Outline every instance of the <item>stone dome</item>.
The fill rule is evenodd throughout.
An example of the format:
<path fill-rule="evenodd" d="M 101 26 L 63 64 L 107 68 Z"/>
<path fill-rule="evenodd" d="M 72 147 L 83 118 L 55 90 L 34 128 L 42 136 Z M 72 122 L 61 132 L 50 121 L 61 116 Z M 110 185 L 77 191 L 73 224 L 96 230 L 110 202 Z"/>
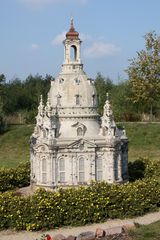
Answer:
<path fill-rule="evenodd" d="M 85 107 L 96 107 L 97 103 L 97 100 L 95 87 L 92 80 L 87 78 L 87 76 L 83 73 L 79 74 L 69 74 L 67 75 L 61 74 L 52 82 L 52 86 L 50 91 L 51 105 L 54 107 L 58 106 L 58 107 L 62 108 L 66 108 L 70 107 L 74 108 Z"/>

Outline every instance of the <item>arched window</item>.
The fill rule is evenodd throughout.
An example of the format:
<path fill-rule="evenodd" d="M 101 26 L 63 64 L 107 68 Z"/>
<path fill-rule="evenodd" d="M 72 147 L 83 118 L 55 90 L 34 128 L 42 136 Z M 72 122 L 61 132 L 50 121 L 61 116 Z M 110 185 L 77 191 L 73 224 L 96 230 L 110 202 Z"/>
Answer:
<path fill-rule="evenodd" d="M 80 105 L 80 95 L 76 95 L 75 98 L 76 96 L 76 105 Z"/>
<path fill-rule="evenodd" d="M 61 104 L 61 97 L 59 93 L 57 96 L 57 106 L 60 106 Z"/>
<path fill-rule="evenodd" d="M 41 161 L 42 177 L 42 183 L 46 183 L 47 181 L 47 162 L 45 158 L 44 157 Z"/>
<path fill-rule="evenodd" d="M 43 129 L 43 137 L 46 138 L 47 134 L 47 133 L 46 129 Z"/>
<path fill-rule="evenodd" d="M 85 180 L 85 173 L 84 169 L 85 171 L 85 166 L 84 159 L 85 158 L 81 157 L 79 159 L 79 165 L 78 163 L 79 170 L 78 168 L 79 172 L 79 179 L 78 179 L 80 183 L 83 183 Z"/>
<path fill-rule="evenodd" d="M 92 96 L 92 105 L 95 106 L 96 106 L 96 98 L 94 93 Z"/>
<path fill-rule="evenodd" d="M 64 83 L 64 79 L 62 78 L 60 78 L 59 81 L 60 84 Z"/>
<path fill-rule="evenodd" d="M 80 83 L 80 80 L 78 78 L 74 78 L 76 79 L 74 80 L 77 85 L 81 84 Z"/>
<path fill-rule="evenodd" d="M 77 130 L 77 136 L 83 136 L 83 129 L 80 127 L 78 127 Z"/>
<path fill-rule="evenodd" d="M 75 45 L 72 45 L 70 49 L 70 57 L 71 61 L 76 61 L 77 59 L 77 49 Z"/>
<path fill-rule="evenodd" d="M 65 159 L 64 158 L 60 158 L 59 161 L 59 179 L 60 183 L 64 183 L 65 181 Z"/>
<path fill-rule="evenodd" d="M 101 156 L 97 158 L 96 161 L 96 180 L 98 181 L 102 181 L 102 173 L 103 175 L 102 166 L 102 157 Z"/>

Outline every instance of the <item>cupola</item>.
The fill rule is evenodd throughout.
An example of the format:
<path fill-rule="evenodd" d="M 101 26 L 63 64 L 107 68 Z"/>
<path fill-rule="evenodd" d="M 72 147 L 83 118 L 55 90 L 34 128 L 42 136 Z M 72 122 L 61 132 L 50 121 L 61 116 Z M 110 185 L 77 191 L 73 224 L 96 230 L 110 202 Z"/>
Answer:
<path fill-rule="evenodd" d="M 79 39 L 79 33 L 76 31 L 75 30 L 73 22 L 73 17 L 71 20 L 70 28 L 68 32 L 66 34 L 66 38 L 70 40 L 74 40 Z"/>
<path fill-rule="evenodd" d="M 64 63 L 62 67 L 63 67 L 63 71 L 67 71 L 67 72 L 74 69 L 77 70 L 82 69 L 83 67 L 81 63 L 80 53 L 80 49 L 81 41 L 79 37 L 79 33 L 75 30 L 73 22 L 73 17 L 71 20 L 70 27 L 69 31 L 66 34 L 66 38 L 63 42 L 64 46 Z M 70 65 L 71 63 L 72 67 L 68 65 Z M 74 67 L 73 65 L 74 63 Z"/>

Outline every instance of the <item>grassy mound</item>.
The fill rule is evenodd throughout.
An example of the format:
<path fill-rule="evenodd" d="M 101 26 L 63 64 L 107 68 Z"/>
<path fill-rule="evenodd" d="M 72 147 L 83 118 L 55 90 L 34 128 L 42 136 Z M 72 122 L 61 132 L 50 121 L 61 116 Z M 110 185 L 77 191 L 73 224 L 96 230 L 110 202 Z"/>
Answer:
<path fill-rule="evenodd" d="M 129 161 L 133 161 L 141 157 L 148 157 L 151 159 L 158 159 L 160 155 L 160 149 L 159 145 L 160 141 L 160 123 L 125 123 L 119 125 L 126 127 L 127 135 L 129 139 Z M 29 140 L 34 128 L 34 125 L 11 125 L 6 133 L 0 135 L 0 167 L 15 167 L 19 165 L 19 163 L 29 161 Z"/>
<path fill-rule="evenodd" d="M 139 158 L 140 157 L 147 157 L 150 159 L 159 159 L 160 153 L 160 149 L 159 145 L 160 141 L 160 123 L 124 123 L 123 125 L 125 126 L 128 138 L 129 138 L 129 161 L 133 161 Z"/>
<path fill-rule="evenodd" d="M 20 162 L 27 162 L 29 159 L 29 140 L 31 135 L 33 131 L 34 126 L 32 125 L 12 125 L 11 127 L 10 125 L 8 131 L 3 134 L 0 135 L 0 167 L 8 167 L 6 168 L 14 167 L 18 166 Z"/>

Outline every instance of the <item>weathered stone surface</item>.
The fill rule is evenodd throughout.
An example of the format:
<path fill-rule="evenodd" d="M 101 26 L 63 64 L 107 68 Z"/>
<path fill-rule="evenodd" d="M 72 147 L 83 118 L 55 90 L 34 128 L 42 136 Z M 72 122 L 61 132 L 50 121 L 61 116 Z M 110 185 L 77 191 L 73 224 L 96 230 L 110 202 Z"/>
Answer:
<path fill-rule="evenodd" d="M 87 231 L 89 232 L 82 232 L 82 233 L 78 235 L 76 240 L 95 240 L 95 233 L 91 231 Z"/>
<path fill-rule="evenodd" d="M 65 236 L 61 234 L 58 234 L 56 235 L 51 239 L 56 240 L 66 240 L 66 237 Z"/>
<path fill-rule="evenodd" d="M 96 237 L 97 238 L 101 238 L 105 236 L 105 231 L 102 229 L 101 228 L 97 228 L 96 231 L 96 235 L 95 233 Z"/>
<path fill-rule="evenodd" d="M 105 230 L 106 235 L 111 235 L 120 234 L 124 231 L 123 230 L 121 226 L 116 226 L 118 227 L 114 227 L 106 229 Z"/>
<path fill-rule="evenodd" d="M 76 240 L 76 236 L 70 235 L 65 239 L 68 240 Z"/>
<path fill-rule="evenodd" d="M 135 228 L 135 225 L 133 224 L 126 224 L 122 226 L 122 231 L 124 232 L 128 232 L 130 230 Z"/>
<path fill-rule="evenodd" d="M 100 117 L 97 111 L 97 96 L 96 89 L 93 82 L 86 74 L 83 70 L 83 65 L 81 61 L 80 51 L 81 47 L 81 41 L 78 37 L 68 38 L 67 35 L 64 41 L 64 61 L 62 65 L 61 71 L 54 81 L 51 81 L 51 87 L 49 91 L 46 105 L 41 97 L 38 109 L 38 113 L 36 119 L 36 125 L 31 138 L 30 150 L 31 172 L 31 184 L 34 185 L 52 189 L 58 186 L 75 186 L 81 184 L 90 184 L 90 180 L 101 180 L 110 183 L 127 181 L 128 177 L 128 139 L 124 129 L 118 129 L 115 123 L 111 105 L 108 96 L 104 105 L 103 114 L 100 122 Z M 71 50 L 73 50 L 74 56 L 72 59 Z"/>

